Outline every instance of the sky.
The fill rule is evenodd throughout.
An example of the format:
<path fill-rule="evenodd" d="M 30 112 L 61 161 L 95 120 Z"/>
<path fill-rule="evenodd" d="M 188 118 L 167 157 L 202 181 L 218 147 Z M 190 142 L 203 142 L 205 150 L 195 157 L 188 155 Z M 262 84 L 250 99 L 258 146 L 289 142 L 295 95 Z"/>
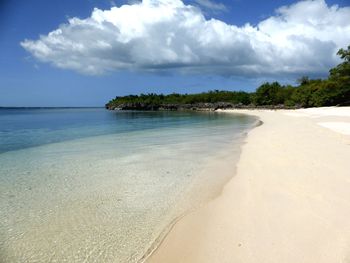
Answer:
<path fill-rule="evenodd" d="M 251 0 L 142 0 L 49 0 L 0 0 L 0 106 L 101 106 L 116 96 L 153 92 L 160 93 L 194 93 L 217 89 L 253 91 L 263 82 L 276 80 L 284 84 L 295 84 L 297 79 L 304 75 L 320 78 L 326 77 L 329 69 L 340 62 L 336 54 L 338 49 L 350 45 L 350 0 L 306 0 L 302 1 L 278 0 L 255 1 Z"/>

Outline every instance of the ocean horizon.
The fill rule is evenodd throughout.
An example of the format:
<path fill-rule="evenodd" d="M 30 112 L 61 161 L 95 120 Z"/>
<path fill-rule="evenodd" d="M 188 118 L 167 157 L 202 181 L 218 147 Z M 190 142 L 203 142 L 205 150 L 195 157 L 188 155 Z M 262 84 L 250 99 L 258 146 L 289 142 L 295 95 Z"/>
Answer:
<path fill-rule="evenodd" d="M 156 244 L 176 218 L 212 198 L 229 178 L 224 174 L 205 173 L 205 168 L 219 160 L 227 160 L 219 165 L 229 165 L 233 174 L 245 133 L 256 124 L 256 118 L 250 116 L 212 112 L 140 112 L 110 111 L 100 108 L 66 108 L 32 108 L 0 109 L 0 196 L 0 260 L 6 262 L 67 262 L 77 261 L 128 262 L 137 262 Z"/>

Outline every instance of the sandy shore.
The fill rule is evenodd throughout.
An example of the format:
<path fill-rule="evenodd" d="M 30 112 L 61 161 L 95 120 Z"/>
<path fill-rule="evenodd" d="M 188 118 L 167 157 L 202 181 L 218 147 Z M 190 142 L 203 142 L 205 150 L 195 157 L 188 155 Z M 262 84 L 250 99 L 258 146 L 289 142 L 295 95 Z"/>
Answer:
<path fill-rule="evenodd" d="M 232 112 L 246 113 L 258 116 L 265 123 L 250 132 L 243 147 L 236 174 L 224 188 L 221 195 L 203 207 L 186 216 L 176 224 L 159 247 L 147 261 L 152 262 L 198 262 L 202 263 L 227 262 L 292 263 L 313 262 L 317 263 L 350 262 L 350 107 L 342 108 L 323 108 L 291 111 L 241 110 Z"/>

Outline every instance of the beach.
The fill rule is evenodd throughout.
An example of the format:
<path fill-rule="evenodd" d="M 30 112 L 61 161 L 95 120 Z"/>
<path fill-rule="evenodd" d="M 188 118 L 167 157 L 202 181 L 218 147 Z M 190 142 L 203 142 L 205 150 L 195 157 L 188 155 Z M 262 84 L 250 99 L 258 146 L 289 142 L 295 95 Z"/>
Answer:
<path fill-rule="evenodd" d="M 246 133 L 256 125 L 257 118 L 241 114 L 237 115 L 212 112 L 166 112 L 137 112 L 107 111 L 102 108 L 48 109 L 0 109 L 0 116 L 0 166 L 0 262 L 137 262 L 157 245 L 174 221 L 186 212 L 206 203 L 219 194 L 223 186 L 231 177 L 230 170 L 238 161 L 241 145 Z M 215 174 L 219 167 L 221 174 Z"/>
<path fill-rule="evenodd" d="M 232 178 L 224 187 L 221 194 L 216 198 L 200 208 L 190 213 L 177 222 L 155 252 L 148 258 L 148 262 L 230 262 L 289 263 L 314 262 L 350 262 L 350 107 L 328 107 L 296 110 L 233 110 L 224 112 L 243 113 L 259 117 L 263 124 L 249 132 L 244 145 L 235 171 L 232 171 Z"/>

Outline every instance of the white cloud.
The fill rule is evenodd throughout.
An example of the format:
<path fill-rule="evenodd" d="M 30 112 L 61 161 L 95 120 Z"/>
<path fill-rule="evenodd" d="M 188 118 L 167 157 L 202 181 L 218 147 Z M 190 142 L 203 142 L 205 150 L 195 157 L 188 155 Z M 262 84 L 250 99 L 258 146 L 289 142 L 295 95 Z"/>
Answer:
<path fill-rule="evenodd" d="M 337 50 L 350 44 L 350 7 L 327 6 L 324 0 L 310 0 L 298 2 L 292 5 L 279 8 L 275 15 L 262 21 L 256 26 L 247 25 L 240 27 L 214 19 L 207 20 L 199 9 L 190 5 L 186 5 L 180 0 L 144 0 L 138 3 L 114 7 L 109 10 L 94 9 L 90 17 L 85 19 L 73 18 L 47 35 L 43 35 L 37 40 L 25 40 L 20 44 L 40 61 L 50 63 L 60 68 L 69 69 L 88 74 L 100 74 L 111 71 L 130 70 L 155 72 L 176 71 L 187 73 L 205 73 L 232 76 L 254 76 L 275 75 L 326 74 L 329 68 L 339 62 L 335 54 Z"/>
<path fill-rule="evenodd" d="M 223 4 L 222 3 L 218 3 L 208 0 L 195 0 L 196 3 L 203 7 L 213 11 L 227 11 L 227 7 Z"/>

